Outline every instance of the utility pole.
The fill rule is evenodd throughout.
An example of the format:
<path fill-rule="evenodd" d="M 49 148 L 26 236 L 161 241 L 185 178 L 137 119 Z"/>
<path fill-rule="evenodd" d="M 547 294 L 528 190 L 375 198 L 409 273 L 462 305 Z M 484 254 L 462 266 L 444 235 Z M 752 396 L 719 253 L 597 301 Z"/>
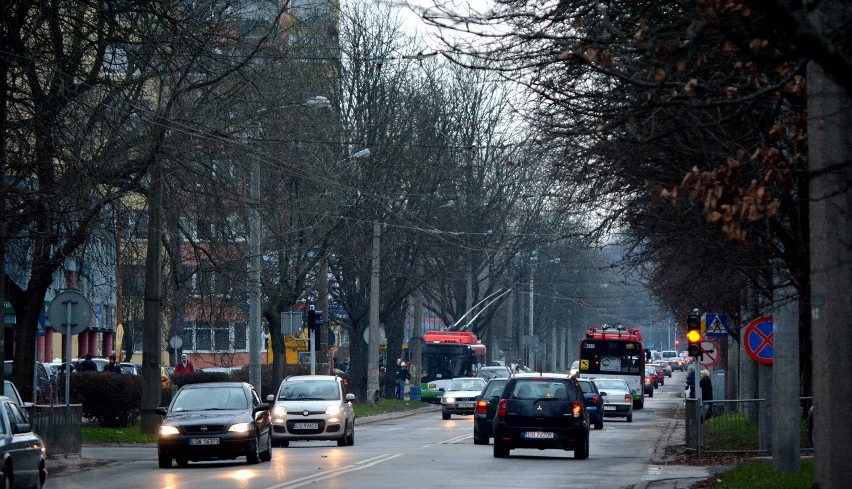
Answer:
<path fill-rule="evenodd" d="M 373 221 L 373 227 L 370 292 L 369 309 L 369 327 L 368 360 L 367 391 L 368 403 L 374 405 L 378 404 L 379 380 L 379 326 L 380 286 L 379 282 L 380 274 L 380 249 L 381 229 L 378 221 Z"/>
<path fill-rule="evenodd" d="M 259 204 L 260 200 L 260 166 L 258 157 L 253 157 L 251 162 L 250 189 L 250 197 L 251 205 L 249 217 L 250 221 L 249 237 L 250 269 L 250 302 L 248 331 L 249 339 L 248 343 L 249 349 L 249 382 L 259 393 L 261 389 L 261 365 L 260 358 L 262 330 L 260 324 L 261 309 L 260 305 L 261 285 L 260 232 Z"/>
<path fill-rule="evenodd" d="M 140 428 L 142 434 L 156 434 L 159 427 L 160 418 L 153 410 L 161 404 L 162 390 L 160 365 L 162 321 L 161 317 L 162 299 L 162 254 L 161 247 L 163 231 L 162 222 L 163 194 L 162 163 L 156 160 L 152 166 L 149 211 L 148 234 L 145 271 L 143 349 L 143 378 L 141 393 L 141 406 L 142 410 Z"/>

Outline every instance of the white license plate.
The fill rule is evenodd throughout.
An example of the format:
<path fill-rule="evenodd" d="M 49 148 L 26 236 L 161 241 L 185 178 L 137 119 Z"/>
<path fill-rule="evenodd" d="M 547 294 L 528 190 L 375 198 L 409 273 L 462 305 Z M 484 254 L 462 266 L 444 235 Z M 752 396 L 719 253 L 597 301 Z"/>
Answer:
<path fill-rule="evenodd" d="M 476 405 L 473 403 L 459 403 L 458 406 L 460 408 L 472 408 Z"/>
<path fill-rule="evenodd" d="M 293 425 L 293 429 L 296 430 L 315 430 L 319 428 L 319 424 L 317 423 L 294 423 Z"/>
<path fill-rule="evenodd" d="M 203 445 L 220 445 L 220 438 L 189 438 L 189 444 L 194 446 Z"/>
<path fill-rule="evenodd" d="M 609 411 L 613 411 L 617 409 L 616 406 L 611 406 L 605 405 L 604 408 L 604 410 Z"/>
<path fill-rule="evenodd" d="M 525 438 L 534 439 L 551 439 L 555 438 L 555 434 L 552 432 L 540 432 L 525 432 L 524 435 Z"/>

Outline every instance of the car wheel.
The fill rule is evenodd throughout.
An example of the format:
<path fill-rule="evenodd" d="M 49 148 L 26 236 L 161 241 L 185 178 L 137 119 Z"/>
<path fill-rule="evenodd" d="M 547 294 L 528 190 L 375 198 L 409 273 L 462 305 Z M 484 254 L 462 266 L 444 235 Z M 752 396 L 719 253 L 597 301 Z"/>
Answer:
<path fill-rule="evenodd" d="M 354 446 L 355 440 L 354 434 L 355 432 L 354 425 L 355 427 L 354 420 L 349 434 L 348 436 L 347 434 L 346 441 L 346 445 L 349 446 Z"/>
<path fill-rule="evenodd" d="M 603 428 L 603 419 L 600 420 L 595 422 L 594 424 L 594 428 L 598 430 L 602 430 Z"/>
<path fill-rule="evenodd" d="M 41 489 L 46 481 L 47 472 L 45 468 L 45 462 L 42 460 L 39 465 L 39 469 L 38 473 L 36 489 Z"/>
<path fill-rule="evenodd" d="M 247 454 L 246 452 L 246 457 L 247 463 L 252 465 L 260 463 L 259 448 L 260 443 L 259 438 L 255 440 L 254 446 Z"/>
<path fill-rule="evenodd" d="M 183 467 L 187 465 L 189 460 L 185 457 L 175 457 L 175 462 L 178 466 Z"/>
<path fill-rule="evenodd" d="M 488 445 L 489 443 L 489 437 L 483 437 L 479 436 L 475 433 L 473 439 L 475 445 Z"/>
<path fill-rule="evenodd" d="M 451 419 L 451 414 L 447 412 L 443 412 L 442 410 L 442 418 L 443 420 L 447 420 Z"/>
<path fill-rule="evenodd" d="M 493 447 L 493 456 L 496 458 L 505 458 L 509 456 L 510 449 L 506 446 L 504 442 L 495 437 Z"/>
<path fill-rule="evenodd" d="M 347 433 L 346 435 L 348 425 L 345 425 L 341 437 L 336 440 L 336 443 L 338 447 L 342 447 L 346 446 L 347 437 Z"/>
<path fill-rule="evenodd" d="M 285 448 L 289 447 L 289 440 L 281 440 L 278 445 L 281 447 Z"/>
<path fill-rule="evenodd" d="M 160 468 L 171 468 L 172 464 L 172 460 L 170 456 L 159 455 L 158 458 L 158 464 Z"/>
<path fill-rule="evenodd" d="M 589 456 L 589 438 L 588 433 L 584 439 L 574 450 L 574 459 L 579 460 L 586 460 Z"/>
<path fill-rule="evenodd" d="M 660 386 L 664 386 L 665 385 L 664 380 L 661 380 L 660 382 Z"/>
<path fill-rule="evenodd" d="M 267 462 L 271 461 L 272 457 L 272 440 L 271 433 L 268 437 L 266 450 L 260 453 L 260 461 Z"/>
<path fill-rule="evenodd" d="M 652 389 L 648 394 L 648 397 L 653 397 L 654 393 Z"/>
<path fill-rule="evenodd" d="M 631 411 L 627 416 L 626 418 L 627 422 L 632 422 L 633 418 L 633 414 Z"/>

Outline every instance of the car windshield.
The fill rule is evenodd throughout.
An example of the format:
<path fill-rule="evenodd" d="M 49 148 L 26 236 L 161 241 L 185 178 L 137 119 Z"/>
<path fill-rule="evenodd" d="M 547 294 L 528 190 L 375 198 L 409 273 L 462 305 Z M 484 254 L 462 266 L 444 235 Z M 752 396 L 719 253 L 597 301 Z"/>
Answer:
<path fill-rule="evenodd" d="M 284 382 L 279 392 L 278 399 L 281 400 L 336 400 L 340 399 L 340 395 L 338 386 L 336 380 L 305 380 L 303 381 L 294 381 Z"/>
<path fill-rule="evenodd" d="M 512 390 L 511 396 L 516 399 L 560 399 L 565 400 L 569 399 L 574 400 L 572 395 L 568 394 L 575 392 L 573 388 L 569 389 L 566 386 L 566 381 L 560 380 L 536 380 L 532 381 L 522 381 L 516 382 Z"/>
<path fill-rule="evenodd" d="M 501 379 L 492 381 L 487 385 L 486 389 L 483 393 L 483 398 L 487 398 L 497 395 L 495 396 L 500 396 L 505 386 L 508 382 L 508 379 L 503 380 Z"/>
<path fill-rule="evenodd" d="M 494 378 L 509 378 L 510 374 L 509 370 L 505 368 L 498 368 L 496 369 L 481 369 L 477 372 L 477 376 L 486 380 L 490 380 Z"/>
<path fill-rule="evenodd" d="M 465 379 L 463 380 L 453 380 L 450 384 L 448 388 L 449 391 L 481 391 L 485 385 L 485 381 L 482 379 Z"/>
<path fill-rule="evenodd" d="M 591 382 L 587 381 L 579 381 L 581 388 L 584 393 L 591 393 L 595 392 L 594 387 L 593 387 Z"/>
<path fill-rule="evenodd" d="M 200 411 L 215 410 L 239 410 L 248 408 L 248 402 L 244 390 L 240 387 L 211 387 L 184 389 L 179 392 L 172 406 L 172 412 Z"/>
<path fill-rule="evenodd" d="M 595 382 L 599 390 L 611 389 L 622 390 L 627 390 L 627 387 L 624 381 L 616 380 L 596 380 Z"/>

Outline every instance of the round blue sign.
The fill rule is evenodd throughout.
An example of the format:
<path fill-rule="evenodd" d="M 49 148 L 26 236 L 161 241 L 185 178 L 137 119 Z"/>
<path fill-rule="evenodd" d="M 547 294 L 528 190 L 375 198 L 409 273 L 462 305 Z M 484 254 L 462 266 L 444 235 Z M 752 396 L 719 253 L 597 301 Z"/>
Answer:
<path fill-rule="evenodd" d="M 774 328 L 773 317 L 765 316 L 756 319 L 751 322 L 746 329 L 744 335 L 745 348 L 748 355 L 757 362 L 766 365 L 772 365 L 774 354 Z"/>

